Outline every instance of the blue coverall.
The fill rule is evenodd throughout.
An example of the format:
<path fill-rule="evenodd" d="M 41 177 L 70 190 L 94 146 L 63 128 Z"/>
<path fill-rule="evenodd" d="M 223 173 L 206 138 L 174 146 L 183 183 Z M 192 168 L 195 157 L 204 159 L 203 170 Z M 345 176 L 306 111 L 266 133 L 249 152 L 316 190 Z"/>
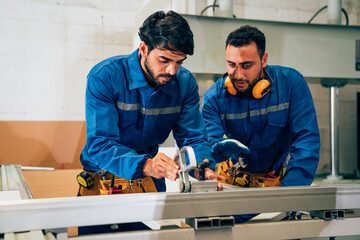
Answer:
<path fill-rule="evenodd" d="M 263 173 L 280 168 L 290 153 L 290 159 L 287 165 L 285 176 L 280 186 L 289 186 L 310 185 L 314 179 L 319 160 L 320 138 L 315 109 L 311 93 L 303 76 L 297 71 L 291 68 L 268 65 L 266 69 L 274 82 L 269 92 L 260 99 L 256 99 L 249 94 L 232 96 L 224 87 L 224 78 L 220 78 L 216 83 L 205 92 L 202 107 L 202 114 L 205 120 L 208 137 L 211 144 L 222 141 L 224 134 L 230 139 L 235 139 L 246 145 L 252 151 L 249 155 L 244 157 L 244 161 L 247 166 L 244 171 L 255 173 Z"/>
<path fill-rule="evenodd" d="M 187 69 L 180 67 L 176 74 L 168 84 L 155 88 L 151 87 L 146 81 L 140 65 L 137 48 L 132 54 L 112 57 L 97 64 L 88 75 L 86 93 L 86 115 L 87 141 L 80 158 L 85 170 L 92 172 L 104 169 L 115 175 L 128 180 L 145 178 L 141 170 L 146 160 L 154 157 L 158 152 L 158 145 L 163 143 L 172 131 L 178 147 L 187 146 L 193 147 L 197 161 L 209 160 L 211 169 L 215 167 L 215 162 L 211 155 L 210 145 L 207 141 L 204 121 L 199 110 L 199 101 L 198 86 L 194 77 Z M 153 178 L 157 191 L 166 191 L 165 178 L 157 179 Z"/>

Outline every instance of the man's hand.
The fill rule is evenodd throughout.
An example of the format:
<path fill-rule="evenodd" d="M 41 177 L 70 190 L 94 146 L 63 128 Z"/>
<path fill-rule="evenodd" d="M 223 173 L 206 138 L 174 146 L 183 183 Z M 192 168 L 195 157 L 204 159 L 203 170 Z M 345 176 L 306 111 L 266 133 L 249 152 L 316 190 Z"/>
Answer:
<path fill-rule="evenodd" d="M 217 143 L 212 146 L 212 154 L 216 161 L 218 162 L 222 162 L 228 159 L 232 156 L 237 160 L 238 160 L 238 158 L 242 156 L 250 153 L 250 149 L 238 141 L 234 139 L 227 139 Z"/>
<path fill-rule="evenodd" d="M 210 180 L 225 181 L 226 179 L 225 177 L 218 175 L 213 171 L 209 168 L 205 168 L 205 180 Z M 194 174 L 197 179 L 199 180 L 199 168 L 195 168 Z M 223 187 L 221 183 L 217 183 L 217 190 L 219 191 L 223 190 Z M 206 158 L 204 161 L 205 162 L 209 162 Z"/>
<path fill-rule="evenodd" d="M 146 176 L 150 176 L 155 178 L 160 179 L 164 177 L 169 179 L 173 181 L 175 181 L 177 177 L 179 167 L 175 162 L 174 160 L 162 153 L 158 153 L 155 157 L 151 159 L 147 159 L 143 167 L 143 175 Z"/>

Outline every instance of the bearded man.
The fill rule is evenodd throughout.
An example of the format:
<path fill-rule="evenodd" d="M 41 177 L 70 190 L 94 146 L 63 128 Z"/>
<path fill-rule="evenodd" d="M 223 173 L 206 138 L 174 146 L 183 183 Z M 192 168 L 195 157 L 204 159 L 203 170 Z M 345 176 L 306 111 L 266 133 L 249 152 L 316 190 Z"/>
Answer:
<path fill-rule="evenodd" d="M 87 142 L 81 154 L 80 159 L 86 173 L 94 177 L 94 185 L 91 189 L 80 185 L 78 196 L 108 194 L 110 188 L 116 187 L 117 192 L 130 193 L 166 191 L 165 178 L 172 180 L 177 179 L 179 167 L 172 158 L 158 151 L 159 147 L 167 138 L 172 131 L 178 147 L 191 146 L 198 162 L 209 161 L 209 168 L 205 168 L 205 179 L 218 180 L 223 180 L 223 177 L 216 175 L 212 170 L 215 166 L 215 162 L 211 155 L 211 147 L 207 141 L 204 122 L 199 109 L 199 101 L 198 86 L 194 77 L 188 70 L 181 66 L 187 56 L 193 54 L 194 47 L 193 34 L 186 20 L 178 14 L 172 11 L 166 12 L 158 11 L 147 18 L 139 29 L 140 45 L 132 54 L 117 56 L 104 60 L 93 67 L 87 77 L 86 100 L 86 116 Z M 143 223 L 131 223 L 126 224 L 79 227 L 79 235 L 108 232 L 148 229 Z M 195 176 L 199 179 L 199 169 L 195 169 Z"/>
<path fill-rule="evenodd" d="M 316 113 L 310 90 L 303 76 L 296 70 L 288 67 L 267 65 L 268 55 L 265 51 L 265 35 L 254 26 L 245 25 L 229 34 L 226 41 L 226 57 L 227 73 L 204 93 L 202 112 L 206 125 L 207 132 L 214 159 L 219 163 L 218 174 L 226 177 L 227 183 L 245 187 L 302 186 L 310 185 L 313 181 L 319 160 L 320 139 Z M 244 222 L 254 215 L 236 217 L 236 223 Z"/>

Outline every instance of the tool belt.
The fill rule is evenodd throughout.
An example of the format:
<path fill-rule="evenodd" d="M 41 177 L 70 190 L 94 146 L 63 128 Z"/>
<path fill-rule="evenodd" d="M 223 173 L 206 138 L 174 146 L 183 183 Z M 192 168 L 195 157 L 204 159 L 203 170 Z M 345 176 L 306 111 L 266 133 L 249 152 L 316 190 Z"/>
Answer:
<path fill-rule="evenodd" d="M 279 186 L 282 181 L 284 173 L 283 169 L 275 170 L 270 172 L 264 173 L 251 173 L 239 170 L 236 170 L 231 173 L 228 173 L 227 170 L 231 168 L 233 165 L 232 161 L 229 159 L 225 161 L 218 164 L 216 169 L 216 173 L 226 178 L 226 180 L 221 182 L 238 186 L 245 187 L 274 187 Z"/>
<path fill-rule="evenodd" d="M 155 185 L 151 177 L 145 177 L 144 179 L 128 180 L 115 176 L 114 181 L 114 187 L 119 187 L 121 184 L 122 192 L 123 194 L 132 193 L 156 192 L 157 192 Z M 100 173 L 93 176 L 94 181 L 94 185 L 92 189 L 87 189 L 79 185 L 78 195 L 84 196 L 95 195 L 108 195 L 109 191 L 109 186 L 110 188 L 112 173 L 107 172 L 105 176 L 105 180 L 101 180 L 102 177 Z M 91 175 L 94 175 L 94 172 L 85 171 Z"/>

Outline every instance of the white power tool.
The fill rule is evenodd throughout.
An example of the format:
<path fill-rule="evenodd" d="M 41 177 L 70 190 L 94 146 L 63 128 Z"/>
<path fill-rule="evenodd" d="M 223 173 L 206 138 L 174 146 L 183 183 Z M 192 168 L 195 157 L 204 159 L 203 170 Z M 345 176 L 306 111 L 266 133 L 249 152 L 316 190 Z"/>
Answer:
<path fill-rule="evenodd" d="M 197 162 L 196 159 L 195 154 L 192 147 L 188 146 L 184 146 L 176 153 L 174 157 L 174 161 L 179 165 L 180 169 L 178 170 L 179 184 L 180 192 L 204 192 L 217 191 L 217 180 L 205 180 L 205 168 L 209 166 L 207 162 Z M 195 179 L 190 181 L 189 172 L 193 169 L 199 167 L 199 181 Z M 185 163 L 188 158 L 189 164 Z"/>

